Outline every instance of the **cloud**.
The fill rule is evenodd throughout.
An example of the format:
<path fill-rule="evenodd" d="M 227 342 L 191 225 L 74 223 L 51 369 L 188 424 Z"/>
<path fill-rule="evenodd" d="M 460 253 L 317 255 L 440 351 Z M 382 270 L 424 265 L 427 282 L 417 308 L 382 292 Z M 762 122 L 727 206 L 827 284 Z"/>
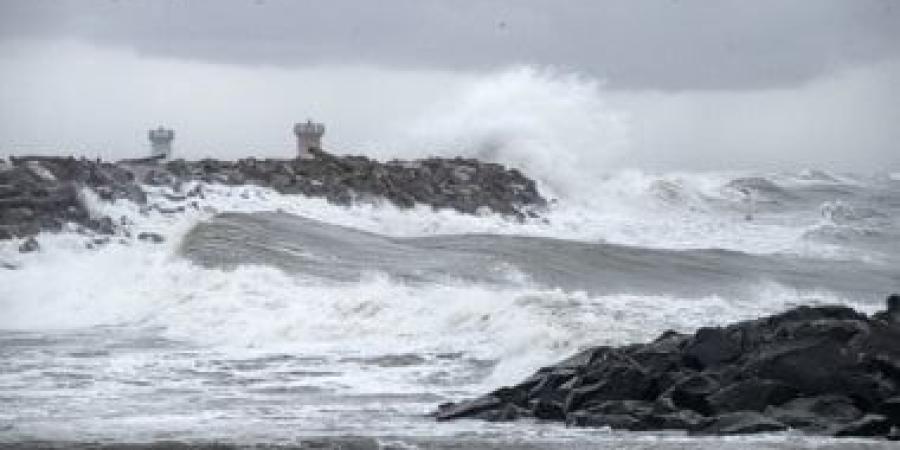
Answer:
<path fill-rule="evenodd" d="M 118 46 L 148 56 L 233 64 L 290 67 L 363 64 L 414 70 L 485 71 L 516 64 L 554 65 L 609 80 L 612 88 L 683 90 L 712 89 L 728 90 L 781 87 L 804 83 L 827 72 L 900 57 L 900 6 L 889 0 L 827 0 L 787 2 L 779 0 L 652 0 L 639 2 L 615 0 L 463 0 L 309 1 L 275 0 L 10 0 L 0 3 L 0 38 L 78 38 L 106 46 Z"/>

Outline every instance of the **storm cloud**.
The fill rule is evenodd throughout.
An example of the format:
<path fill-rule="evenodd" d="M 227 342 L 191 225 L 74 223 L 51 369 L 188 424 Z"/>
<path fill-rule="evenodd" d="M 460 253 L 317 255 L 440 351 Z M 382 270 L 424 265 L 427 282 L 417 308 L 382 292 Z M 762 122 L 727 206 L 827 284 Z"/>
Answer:
<path fill-rule="evenodd" d="M 177 129 L 176 150 L 181 157 L 291 156 L 293 122 L 310 117 L 327 122 L 326 148 L 339 153 L 363 153 L 381 158 L 464 154 L 540 170 L 586 170 L 590 174 L 621 167 L 667 170 L 825 168 L 844 170 L 900 170 L 900 4 L 888 0 L 752 1 L 587 1 L 570 0 L 474 1 L 396 0 L 392 1 L 172 0 L 148 1 L 0 0 L 0 154 L 55 153 L 121 158 L 144 154 L 146 129 L 162 123 Z"/>
<path fill-rule="evenodd" d="M 739 89 L 777 87 L 804 82 L 830 71 L 900 57 L 900 5 L 890 0 L 745 1 L 661 0 L 526 0 L 514 1 L 480 0 L 299 1 L 285 0 L 31 0 L 25 1 L 5 0 L 0 7 L 0 35 L 9 38 L 80 38 L 102 45 L 124 46 L 145 55 L 240 64 L 262 64 L 293 67 L 315 64 L 369 64 L 416 69 L 487 70 L 510 64 L 552 65 L 606 79 L 610 87 L 641 89 Z"/>

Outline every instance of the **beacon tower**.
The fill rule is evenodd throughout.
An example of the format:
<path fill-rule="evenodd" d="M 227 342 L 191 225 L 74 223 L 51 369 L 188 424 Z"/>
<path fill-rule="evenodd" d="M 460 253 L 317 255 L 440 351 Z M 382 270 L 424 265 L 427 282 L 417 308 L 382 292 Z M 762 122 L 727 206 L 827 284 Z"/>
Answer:
<path fill-rule="evenodd" d="M 325 130 L 324 124 L 316 123 L 309 119 L 306 123 L 297 123 L 294 127 L 294 132 L 297 137 L 298 155 L 299 158 L 307 159 L 313 157 L 313 150 L 322 150 L 321 140 Z"/>
<path fill-rule="evenodd" d="M 154 159 L 163 160 L 167 159 L 171 156 L 172 150 L 171 144 L 174 138 L 174 131 L 170 129 L 167 129 L 160 125 L 158 128 L 149 130 L 148 137 L 151 143 L 151 157 Z"/>

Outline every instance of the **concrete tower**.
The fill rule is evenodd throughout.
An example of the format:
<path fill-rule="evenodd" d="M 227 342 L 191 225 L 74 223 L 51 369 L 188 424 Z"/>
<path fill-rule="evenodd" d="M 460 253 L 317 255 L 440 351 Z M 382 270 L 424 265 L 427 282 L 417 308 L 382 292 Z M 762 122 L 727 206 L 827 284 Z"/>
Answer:
<path fill-rule="evenodd" d="M 313 158 L 312 150 L 322 150 L 321 140 L 325 130 L 324 124 L 319 123 L 315 123 L 309 120 L 305 123 L 297 123 L 294 127 L 294 132 L 297 136 L 298 158 Z"/>
<path fill-rule="evenodd" d="M 158 128 L 149 130 L 148 137 L 151 143 L 151 158 L 162 160 L 167 159 L 171 156 L 172 150 L 171 142 L 174 138 L 174 131 L 160 126 Z"/>

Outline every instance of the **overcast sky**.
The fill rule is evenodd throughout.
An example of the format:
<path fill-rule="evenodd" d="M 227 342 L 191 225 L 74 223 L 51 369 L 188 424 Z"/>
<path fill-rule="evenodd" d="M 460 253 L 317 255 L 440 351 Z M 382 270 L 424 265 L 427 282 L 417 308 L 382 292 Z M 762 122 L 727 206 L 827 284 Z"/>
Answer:
<path fill-rule="evenodd" d="M 18 0 L 3 0 L 0 31 L 4 37 L 78 37 L 98 43 L 134 48 L 142 54 L 234 63 L 297 66 L 320 62 L 355 63 L 457 70 L 486 69 L 513 63 L 555 64 L 608 79 L 611 87 L 666 89 L 733 89 L 783 86 L 804 81 L 834 69 L 900 57 L 900 3 L 890 0 L 611 0 L 467 0 L 309 1 L 287 0 Z"/>
<path fill-rule="evenodd" d="M 604 117 L 583 127 L 626 127 L 624 131 L 598 133 L 619 153 L 631 154 L 638 165 L 665 160 L 667 167 L 706 168 L 707 156 L 731 152 L 740 166 L 815 165 L 814 155 L 826 155 L 821 164 L 842 166 L 861 159 L 877 167 L 900 164 L 900 134 L 891 123 L 900 123 L 900 2 L 885 0 L 692 0 L 603 1 L 597 0 L 400 0 L 386 1 L 190 0 L 0 0 L 0 152 L 7 153 L 50 146 L 89 147 L 104 155 L 107 147 L 132 148 L 127 142 L 144 133 L 144 124 L 164 121 L 186 127 L 179 140 L 182 145 L 240 148 L 274 145 L 292 117 L 314 115 L 332 120 L 329 137 L 342 145 L 368 149 L 397 143 L 397 139 L 377 143 L 382 126 L 423 128 L 421 117 L 458 117 L 464 104 L 472 112 L 475 93 L 494 88 L 511 97 L 494 100 L 541 110 L 541 101 L 585 95 L 603 98 L 546 106 L 559 114 Z M 225 108 L 241 105 L 259 113 L 244 124 L 258 131 L 216 133 L 213 124 L 237 121 Z M 549 66 L 556 74 L 575 74 L 576 79 L 560 80 L 544 71 Z M 538 113 L 518 123 L 554 120 Z M 112 127 L 136 129 L 115 137 Z M 546 132 L 542 137 L 555 139 L 560 133 Z M 496 106 L 482 107 L 497 115 Z M 723 159 L 710 166 L 727 166 Z"/>

